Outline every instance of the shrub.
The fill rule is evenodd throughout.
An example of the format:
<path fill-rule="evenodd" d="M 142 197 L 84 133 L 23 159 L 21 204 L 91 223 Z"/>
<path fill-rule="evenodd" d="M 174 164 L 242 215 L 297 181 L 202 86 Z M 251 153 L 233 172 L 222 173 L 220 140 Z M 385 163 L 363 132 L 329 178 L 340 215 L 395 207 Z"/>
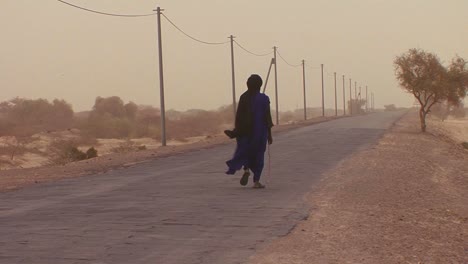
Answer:
<path fill-rule="evenodd" d="M 77 161 L 84 160 L 87 158 L 87 154 L 77 148 L 76 142 L 69 140 L 56 140 L 50 144 L 47 153 L 52 163 L 62 165 L 72 162 Z"/>
<path fill-rule="evenodd" d="M 86 158 L 88 159 L 98 157 L 98 153 L 96 149 L 93 147 L 92 147 L 88 149 L 86 153 Z"/>
<path fill-rule="evenodd" d="M 462 145 L 465 149 L 468 149 L 468 142 L 463 142 Z"/>
<path fill-rule="evenodd" d="M 147 149 L 146 145 L 140 145 L 142 146 L 138 146 L 137 148 L 139 151 L 146 150 Z"/>
<path fill-rule="evenodd" d="M 111 152 L 116 153 L 125 153 L 130 152 L 136 149 L 135 144 L 135 142 L 134 142 L 129 139 L 126 140 L 126 141 L 122 143 L 118 146 L 111 149 Z"/>

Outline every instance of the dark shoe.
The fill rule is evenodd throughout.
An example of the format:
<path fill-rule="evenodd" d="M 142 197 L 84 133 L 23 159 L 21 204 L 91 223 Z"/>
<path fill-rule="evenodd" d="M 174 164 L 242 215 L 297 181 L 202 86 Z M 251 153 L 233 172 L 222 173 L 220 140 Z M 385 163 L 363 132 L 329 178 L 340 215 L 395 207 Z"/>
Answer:
<path fill-rule="evenodd" d="M 232 169 L 227 169 L 229 170 L 225 172 L 225 174 L 230 175 L 234 175 L 236 171 Z"/>
<path fill-rule="evenodd" d="M 240 181 L 240 183 L 242 186 L 246 186 L 248 183 L 249 178 L 250 174 L 250 171 L 249 170 L 245 170 L 243 175 Z"/>
<path fill-rule="evenodd" d="M 225 130 L 224 132 L 228 137 L 232 139 L 236 137 L 235 133 L 234 132 L 234 131 L 229 130 Z"/>
<path fill-rule="evenodd" d="M 261 189 L 265 188 L 265 185 L 263 185 L 259 182 L 255 182 L 253 188 L 257 189 Z"/>

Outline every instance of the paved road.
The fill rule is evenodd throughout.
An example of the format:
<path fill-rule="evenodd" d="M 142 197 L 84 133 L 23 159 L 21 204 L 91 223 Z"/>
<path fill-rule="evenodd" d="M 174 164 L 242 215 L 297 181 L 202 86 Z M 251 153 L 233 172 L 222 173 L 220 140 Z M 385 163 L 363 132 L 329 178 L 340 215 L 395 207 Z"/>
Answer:
<path fill-rule="evenodd" d="M 282 133 L 275 137 L 275 142 L 271 149 L 271 174 L 268 176 L 268 161 L 265 170 L 264 179 L 267 183 L 267 189 L 258 190 L 238 185 L 239 176 L 224 176 L 224 161 L 232 154 L 234 145 L 227 145 L 151 161 L 131 168 L 114 171 L 97 176 L 72 179 L 26 188 L 19 191 L 0 194 L 0 264 L 31 263 L 37 264 L 86 263 L 100 264 L 197 263 L 244 263 L 256 249 L 276 237 L 287 234 L 299 220 L 307 216 L 308 209 L 303 200 L 304 196 L 326 171 L 334 167 L 338 162 L 360 149 L 368 147 L 375 143 L 382 134 L 402 113 L 391 112 L 341 119 Z"/>

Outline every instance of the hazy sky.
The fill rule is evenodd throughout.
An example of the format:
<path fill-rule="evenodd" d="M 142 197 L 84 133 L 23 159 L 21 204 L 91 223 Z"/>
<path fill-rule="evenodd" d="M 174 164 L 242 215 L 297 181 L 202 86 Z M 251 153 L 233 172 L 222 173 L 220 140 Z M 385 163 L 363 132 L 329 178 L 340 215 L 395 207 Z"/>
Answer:
<path fill-rule="evenodd" d="M 346 92 L 348 97 L 350 77 L 359 84 L 364 91 L 366 84 L 375 94 L 377 107 L 392 103 L 406 107 L 413 103 L 412 97 L 401 90 L 394 79 L 393 58 L 411 48 L 418 47 L 437 54 L 444 63 L 448 63 L 456 54 L 468 60 L 468 0 L 303 0 L 299 1 L 243 0 L 228 1 L 214 0 L 194 1 L 142 0 L 138 1 L 120 0 L 67 0 L 71 3 L 106 12 L 133 14 L 151 13 L 158 5 L 165 9 L 164 13 L 183 30 L 197 38 L 212 42 L 228 41 L 228 35 L 235 34 L 237 41 L 255 53 L 267 53 L 276 45 L 283 56 L 292 64 L 298 64 L 305 58 L 307 66 L 307 99 L 309 106 L 320 106 L 321 96 L 320 63 L 325 65 L 326 107 L 334 106 L 333 71 L 338 73 L 339 108 L 342 108 L 342 74 L 346 76 Z M 62 98 L 72 103 L 76 111 L 91 109 L 95 97 L 117 95 L 126 101 L 159 106 L 159 89 L 157 57 L 156 17 L 125 18 L 103 16 L 79 10 L 53 0 L 0 0 L 0 26 L 1 38 L 0 61 L 0 102 L 17 96 L 29 98 Z M 196 108 L 213 109 L 232 102 L 230 45 L 211 46 L 198 43 L 184 36 L 163 19 L 164 63 L 166 91 L 166 108 L 182 110 Z M 292 68 L 279 59 L 278 68 L 280 111 L 302 107 L 302 68 Z M 236 47 L 236 66 L 237 96 L 244 91 L 246 78 L 252 73 L 258 73 L 265 78 L 271 57 L 255 57 Z M 273 79 L 266 92 L 274 103 Z"/>

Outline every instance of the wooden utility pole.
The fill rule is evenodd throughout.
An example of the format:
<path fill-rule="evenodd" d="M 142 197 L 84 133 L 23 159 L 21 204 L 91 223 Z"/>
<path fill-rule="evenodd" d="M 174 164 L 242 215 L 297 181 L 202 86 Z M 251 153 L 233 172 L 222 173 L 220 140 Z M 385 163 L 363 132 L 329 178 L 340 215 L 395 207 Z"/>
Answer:
<path fill-rule="evenodd" d="M 302 60 L 303 76 L 303 89 L 304 105 L 304 120 L 307 120 L 307 112 L 306 95 L 306 83 L 305 66 L 305 60 Z"/>
<path fill-rule="evenodd" d="M 236 94 L 235 90 L 236 86 L 235 81 L 235 69 L 234 44 L 234 38 L 236 38 L 232 35 L 230 35 L 231 53 L 231 61 L 232 79 L 232 88 L 233 106 L 233 113 L 234 119 L 235 121 L 237 107 L 236 106 Z"/>
<path fill-rule="evenodd" d="M 343 90 L 343 115 L 346 115 L 346 103 L 345 88 L 345 75 L 342 76 L 343 82 L 343 88 L 342 86 Z"/>
<path fill-rule="evenodd" d="M 322 84 L 322 116 L 325 116 L 325 112 L 324 97 L 324 73 L 323 75 L 324 66 L 325 65 L 321 64 L 321 68 Z"/>
<path fill-rule="evenodd" d="M 352 94 L 352 80 L 350 77 L 349 82 L 349 89 L 350 105 L 349 107 L 350 115 L 353 115 L 353 109 Z"/>
<path fill-rule="evenodd" d="M 277 71 L 277 48 L 278 47 L 274 46 L 274 57 L 275 65 L 274 63 L 275 79 L 275 92 L 276 110 L 276 124 L 279 125 L 279 111 L 278 94 L 278 88 Z"/>
<path fill-rule="evenodd" d="M 161 20 L 161 14 L 163 10 L 159 6 L 155 11 L 157 12 L 157 17 L 158 39 L 159 61 L 159 69 L 160 89 L 160 93 L 161 127 L 161 142 L 162 146 L 166 146 L 166 137 L 165 108 L 164 89 L 164 85 L 163 62 L 162 45 Z"/>
<path fill-rule="evenodd" d="M 335 116 L 339 115 L 338 114 L 337 105 L 337 87 L 336 76 L 336 72 L 334 72 L 334 80 L 335 96 Z"/>

